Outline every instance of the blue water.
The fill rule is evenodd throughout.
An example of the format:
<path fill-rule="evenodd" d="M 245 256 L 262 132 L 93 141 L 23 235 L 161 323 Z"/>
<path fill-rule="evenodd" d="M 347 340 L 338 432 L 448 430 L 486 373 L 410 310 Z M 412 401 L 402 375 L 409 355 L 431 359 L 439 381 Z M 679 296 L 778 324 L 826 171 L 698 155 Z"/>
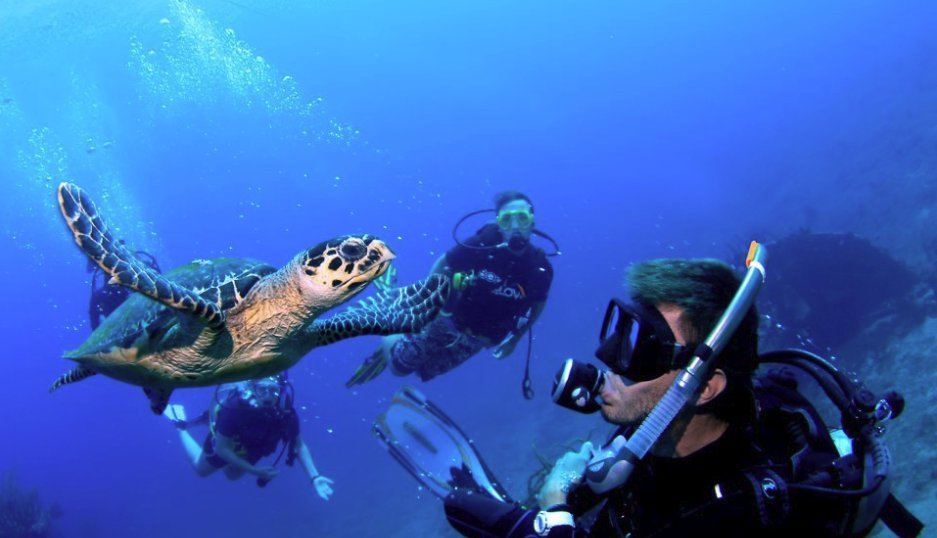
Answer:
<path fill-rule="evenodd" d="M 774 239 L 800 229 L 860 233 L 922 272 L 935 260 L 934 186 L 937 182 L 937 4 L 928 0 L 789 2 L 419 2 L 242 0 L 90 2 L 79 0 L 27 0 L 0 4 L 0 238 L 4 355 L 0 472 L 14 471 L 19 482 L 62 507 L 58 535 L 71 537 L 260 536 L 447 536 L 440 504 L 391 460 L 369 431 L 372 423 L 404 381 L 414 383 L 470 432 L 511 493 L 523 498 L 528 474 L 537 469 L 532 447 L 545 451 L 601 425 L 597 417 L 574 417 L 549 402 L 549 382 L 564 356 L 590 357 L 600 316 L 609 295 L 623 295 L 623 270 L 630 263 L 652 257 L 712 256 L 738 263 L 750 238 Z M 194 476 L 171 425 L 151 413 L 140 389 L 98 376 L 48 396 L 50 381 L 71 366 L 59 357 L 87 337 L 88 272 L 55 206 L 54 187 L 62 180 L 76 181 L 96 199 L 122 238 L 156 255 L 164 268 L 221 255 L 246 256 L 281 265 L 302 249 L 338 234 L 363 231 L 381 236 L 395 249 L 401 282 L 416 281 L 451 244 L 451 225 L 465 212 L 488 207 L 499 189 L 521 189 L 534 200 L 539 226 L 562 245 L 548 306 L 536 328 L 532 370 L 536 398 L 520 398 L 524 346 L 505 362 L 483 353 L 448 375 L 425 384 L 388 376 L 350 392 L 342 384 L 378 341 L 364 337 L 315 350 L 292 371 L 303 430 L 319 471 L 335 480 L 335 496 L 324 503 L 297 469 L 285 469 L 269 487 Z M 178 391 L 173 401 L 201 410 L 212 398 L 208 389 Z"/>

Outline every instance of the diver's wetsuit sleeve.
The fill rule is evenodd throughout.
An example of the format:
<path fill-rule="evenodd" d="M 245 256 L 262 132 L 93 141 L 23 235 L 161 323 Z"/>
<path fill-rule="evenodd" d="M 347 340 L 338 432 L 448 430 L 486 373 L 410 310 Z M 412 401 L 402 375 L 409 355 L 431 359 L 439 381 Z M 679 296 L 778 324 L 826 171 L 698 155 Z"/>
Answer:
<path fill-rule="evenodd" d="M 446 516 L 452 526 L 464 536 L 471 538 L 525 538 L 538 535 L 534 532 L 534 524 L 539 508 L 526 509 L 518 504 L 499 501 L 485 494 L 465 489 L 457 489 L 448 495 L 444 501 Z M 564 525 L 551 529 L 547 536 L 551 538 L 580 538 L 587 535 L 572 526 Z"/>
<path fill-rule="evenodd" d="M 573 516 L 576 526 L 561 525 L 551 529 L 547 535 L 548 538 L 582 538 L 593 535 L 589 530 L 581 528 L 580 517 L 598 508 L 606 500 L 605 496 L 597 494 L 585 485 L 581 485 L 571 491 L 566 505 L 560 505 L 556 507 L 556 511 L 569 511 Z M 531 516 L 524 529 L 528 535 L 519 534 L 515 536 L 535 536 L 533 524 L 535 518 L 540 509 L 534 506 Z M 604 536 L 604 534 L 599 534 L 598 536 Z"/>

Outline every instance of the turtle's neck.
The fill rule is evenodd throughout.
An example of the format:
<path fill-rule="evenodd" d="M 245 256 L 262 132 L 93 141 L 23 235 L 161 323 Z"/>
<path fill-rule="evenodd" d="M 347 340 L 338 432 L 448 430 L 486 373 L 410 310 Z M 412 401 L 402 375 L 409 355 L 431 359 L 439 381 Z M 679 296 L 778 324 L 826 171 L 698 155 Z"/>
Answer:
<path fill-rule="evenodd" d="M 300 330 L 322 310 L 321 306 L 316 305 L 304 296 L 298 281 L 302 276 L 302 269 L 298 261 L 295 259 L 260 281 L 248 296 L 243 307 L 235 314 L 242 317 L 245 327 L 251 327 L 251 331 L 258 330 L 260 334 L 270 335 L 279 338 L 290 336 Z"/>

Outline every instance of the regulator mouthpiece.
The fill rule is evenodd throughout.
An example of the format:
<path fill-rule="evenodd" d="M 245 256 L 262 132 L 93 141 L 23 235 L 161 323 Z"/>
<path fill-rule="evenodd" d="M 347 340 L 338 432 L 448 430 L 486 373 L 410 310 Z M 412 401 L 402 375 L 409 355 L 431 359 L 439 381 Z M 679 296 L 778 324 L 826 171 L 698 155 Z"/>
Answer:
<path fill-rule="evenodd" d="M 585 414 L 593 413 L 599 411 L 601 407 L 600 398 L 601 391 L 605 381 L 605 372 L 601 371 L 592 364 L 579 362 L 571 358 L 567 358 L 555 377 L 552 392 L 552 398 L 554 402 L 568 409 Z"/>

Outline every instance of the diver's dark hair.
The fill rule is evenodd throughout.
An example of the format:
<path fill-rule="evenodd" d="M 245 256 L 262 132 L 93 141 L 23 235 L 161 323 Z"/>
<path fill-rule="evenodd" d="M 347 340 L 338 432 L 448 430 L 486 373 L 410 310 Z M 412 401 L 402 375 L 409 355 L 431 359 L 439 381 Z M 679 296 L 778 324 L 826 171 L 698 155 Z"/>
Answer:
<path fill-rule="evenodd" d="M 633 299 L 651 306 L 669 303 L 682 307 L 684 311 L 681 322 L 685 331 L 697 343 L 708 335 L 733 298 L 741 282 L 730 266 L 718 260 L 710 259 L 660 259 L 637 264 L 629 268 L 627 279 Z M 724 420 L 735 423 L 747 422 L 753 419 L 754 405 L 752 386 L 752 376 L 758 365 L 758 317 L 756 308 L 752 305 L 722 352 L 716 359 L 715 367 L 723 370 L 727 378 L 726 389 L 714 399 L 697 410 L 703 413 L 710 413 Z"/>
<path fill-rule="evenodd" d="M 528 203 L 531 207 L 531 211 L 534 212 L 534 207 L 529 197 L 520 191 L 514 190 L 508 190 L 497 193 L 494 198 L 495 210 L 498 211 L 505 205 L 516 200 L 522 200 Z"/>

